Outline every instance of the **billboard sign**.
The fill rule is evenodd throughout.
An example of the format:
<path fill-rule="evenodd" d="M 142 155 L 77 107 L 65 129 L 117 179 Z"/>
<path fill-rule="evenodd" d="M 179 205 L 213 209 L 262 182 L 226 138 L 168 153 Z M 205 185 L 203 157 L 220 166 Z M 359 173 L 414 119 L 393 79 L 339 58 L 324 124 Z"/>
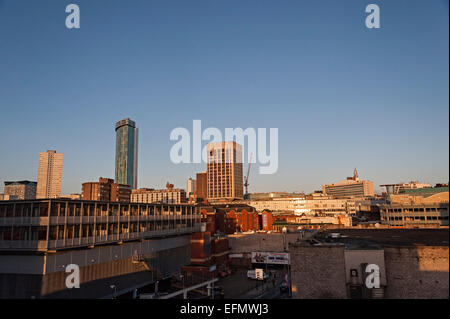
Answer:
<path fill-rule="evenodd" d="M 279 264 L 286 265 L 290 264 L 290 257 L 289 253 L 264 252 L 252 252 L 252 263 L 276 264 Z"/>

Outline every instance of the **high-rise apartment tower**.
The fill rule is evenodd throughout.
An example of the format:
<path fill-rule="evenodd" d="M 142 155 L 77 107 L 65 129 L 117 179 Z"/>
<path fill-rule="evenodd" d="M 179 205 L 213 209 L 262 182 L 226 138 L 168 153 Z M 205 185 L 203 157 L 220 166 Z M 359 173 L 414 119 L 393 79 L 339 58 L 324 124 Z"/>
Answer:
<path fill-rule="evenodd" d="M 36 199 L 51 198 L 56 198 L 60 196 L 61 192 L 62 175 L 63 159 L 63 153 L 58 153 L 54 150 L 49 150 L 46 152 L 41 152 L 39 156 L 38 179 L 37 178 Z"/>

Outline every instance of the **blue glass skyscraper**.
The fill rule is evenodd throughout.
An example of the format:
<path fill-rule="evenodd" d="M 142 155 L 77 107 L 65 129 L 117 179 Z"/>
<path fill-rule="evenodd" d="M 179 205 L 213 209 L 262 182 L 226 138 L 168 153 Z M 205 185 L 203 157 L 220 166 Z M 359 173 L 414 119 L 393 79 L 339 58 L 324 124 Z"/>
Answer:
<path fill-rule="evenodd" d="M 116 135 L 116 145 L 115 168 L 115 182 L 119 184 L 124 184 L 128 185 L 133 189 L 137 189 L 137 169 L 138 147 L 138 130 L 136 127 L 135 122 L 127 118 L 117 122 L 115 127 Z"/>

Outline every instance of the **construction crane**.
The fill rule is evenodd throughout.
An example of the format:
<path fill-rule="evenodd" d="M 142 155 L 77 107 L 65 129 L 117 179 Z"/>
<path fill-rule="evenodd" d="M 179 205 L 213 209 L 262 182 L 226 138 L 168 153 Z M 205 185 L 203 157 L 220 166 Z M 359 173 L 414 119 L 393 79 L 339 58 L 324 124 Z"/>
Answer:
<path fill-rule="evenodd" d="M 248 191 L 248 185 L 249 187 L 248 179 L 251 167 L 252 157 L 253 154 L 251 152 L 249 162 L 247 174 L 245 178 L 244 183 L 245 190 L 244 199 L 248 199 L 249 196 Z"/>

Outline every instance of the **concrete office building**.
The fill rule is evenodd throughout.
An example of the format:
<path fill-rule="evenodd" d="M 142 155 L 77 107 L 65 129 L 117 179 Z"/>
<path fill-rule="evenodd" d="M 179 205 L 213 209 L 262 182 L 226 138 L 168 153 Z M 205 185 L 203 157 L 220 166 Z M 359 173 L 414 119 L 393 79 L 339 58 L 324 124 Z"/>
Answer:
<path fill-rule="evenodd" d="M 88 182 L 82 184 L 82 200 L 97 200 L 101 201 L 124 202 L 130 202 L 131 190 L 128 185 L 114 183 L 114 180 L 100 177 L 98 182 Z"/>
<path fill-rule="evenodd" d="M 60 196 L 61 192 L 62 175 L 63 163 L 63 153 L 57 153 L 53 150 L 48 150 L 50 151 L 40 153 L 39 158 L 38 176 L 36 194 L 36 199 L 51 198 L 56 198 Z"/>
<path fill-rule="evenodd" d="M 361 198 L 365 197 L 374 196 L 374 187 L 372 181 L 364 180 L 359 179 L 357 170 L 355 168 L 353 177 L 347 177 L 347 179 L 339 182 L 325 185 L 322 188 L 323 194 L 333 196 L 337 198 L 345 198 L 354 197 Z"/>
<path fill-rule="evenodd" d="M 352 215 L 356 213 L 356 206 L 354 201 L 346 199 L 320 198 L 319 197 L 313 198 L 307 197 L 305 204 L 305 214 L 308 215 L 323 216 L 321 217 L 327 216 L 331 217 L 339 215 Z"/>
<path fill-rule="evenodd" d="M 380 206 L 380 215 L 382 223 L 391 227 L 406 227 L 422 228 L 431 227 L 436 228 L 449 226 L 449 187 L 438 187 L 436 188 L 423 188 L 406 190 L 400 194 L 394 194 L 390 195 L 388 203 Z"/>
<path fill-rule="evenodd" d="M 412 181 L 409 183 L 385 184 L 379 186 L 381 186 L 386 188 L 386 193 L 389 195 L 402 193 L 409 190 L 415 189 L 430 188 L 431 186 L 430 184 L 424 183 L 420 183 L 417 181 Z"/>
<path fill-rule="evenodd" d="M 178 204 L 186 202 L 186 194 L 185 190 L 181 189 L 175 189 L 173 184 L 167 183 L 166 185 L 166 189 L 158 190 L 145 188 L 132 190 L 131 195 L 131 202 L 138 203 L 163 203 Z"/>
<path fill-rule="evenodd" d="M 250 200 L 249 205 L 255 208 L 259 212 L 263 212 L 261 211 L 268 210 L 274 212 L 293 212 L 299 214 L 305 213 L 306 196 L 303 194 L 298 194 L 292 197 L 277 197 L 268 199 L 258 200 Z"/>
<path fill-rule="evenodd" d="M 354 214 L 356 211 L 355 203 L 353 200 L 345 199 L 337 199 L 330 196 L 322 196 L 298 194 L 294 194 L 289 197 L 286 196 L 260 200 L 250 200 L 249 205 L 255 208 L 259 212 L 267 210 L 277 213 L 278 212 L 284 213 L 289 212 L 298 215 L 305 215 L 310 216 L 312 215 L 326 217 L 324 216 L 332 217 L 345 214 Z"/>
<path fill-rule="evenodd" d="M 190 234 L 201 231 L 200 217 L 195 206 L 187 204 L 149 204 L 53 199 L 23 201 L 0 201 L 0 298 L 108 298 L 135 290 L 179 273 L 181 267 L 190 263 Z M 66 289 L 66 266 L 75 263 L 80 269 L 80 289 Z M 111 289 L 112 284 L 118 291 Z"/>
<path fill-rule="evenodd" d="M 137 189 L 137 171 L 138 149 L 138 130 L 134 121 L 127 118 L 117 122 L 115 127 L 116 135 L 116 146 L 115 169 L 115 182 L 118 184 L 123 184 L 128 185 L 133 189 Z"/>
<path fill-rule="evenodd" d="M 243 174 L 242 151 L 242 146 L 234 142 L 219 142 L 207 144 L 207 197 L 209 201 L 243 199 Z"/>
<path fill-rule="evenodd" d="M 36 191 L 37 183 L 33 181 L 24 180 L 22 181 L 5 181 L 4 184 L 4 195 L 10 195 L 16 198 L 17 199 L 35 199 L 36 197 Z"/>

